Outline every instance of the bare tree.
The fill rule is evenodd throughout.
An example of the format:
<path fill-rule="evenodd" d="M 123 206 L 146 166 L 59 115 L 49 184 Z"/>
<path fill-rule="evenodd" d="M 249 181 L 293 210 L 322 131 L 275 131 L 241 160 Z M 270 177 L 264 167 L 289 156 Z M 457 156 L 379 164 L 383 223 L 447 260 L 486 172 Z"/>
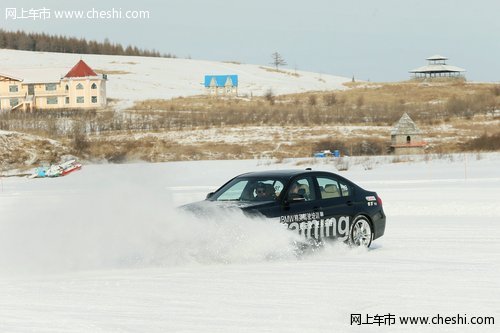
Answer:
<path fill-rule="evenodd" d="M 276 69 L 277 71 L 278 69 L 278 67 L 281 66 L 287 65 L 286 61 L 283 58 L 278 52 L 274 52 L 272 55 L 272 60 L 271 64 L 275 65 Z"/>

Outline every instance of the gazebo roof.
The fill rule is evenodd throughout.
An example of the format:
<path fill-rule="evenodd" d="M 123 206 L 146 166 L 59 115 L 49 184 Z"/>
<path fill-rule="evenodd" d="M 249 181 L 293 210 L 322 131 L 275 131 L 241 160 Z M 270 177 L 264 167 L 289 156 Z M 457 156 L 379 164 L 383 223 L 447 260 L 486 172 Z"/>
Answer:
<path fill-rule="evenodd" d="M 439 64 L 434 64 L 430 65 L 422 66 L 421 67 L 408 71 L 411 73 L 434 73 L 453 72 L 465 72 L 466 70 L 462 68 L 456 66 Z"/>
<path fill-rule="evenodd" d="M 433 55 L 433 56 L 426 58 L 426 60 L 431 60 L 429 61 L 436 60 L 448 60 L 448 58 L 440 55 Z"/>
<path fill-rule="evenodd" d="M 422 134 L 422 132 L 413 121 L 409 116 L 407 113 L 404 113 L 402 117 L 400 119 L 391 130 L 391 135 L 407 135 Z"/>

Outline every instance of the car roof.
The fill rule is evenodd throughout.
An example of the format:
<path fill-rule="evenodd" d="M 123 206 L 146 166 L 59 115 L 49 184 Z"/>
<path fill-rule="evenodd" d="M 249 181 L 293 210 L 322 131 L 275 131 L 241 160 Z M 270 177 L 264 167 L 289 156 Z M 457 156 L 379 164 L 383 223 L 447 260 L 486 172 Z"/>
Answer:
<path fill-rule="evenodd" d="M 277 178 L 283 178 L 287 181 L 296 176 L 303 175 L 314 175 L 318 176 L 323 175 L 327 175 L 334 176 L 347 182 L 353 185 L 358 186 L 351 181 L 335 173 L 327 171 L 314 170 L 308 169 L 284 169 L 282 170 L 270 170 L 264 171 L 250 172 L 239 175 L 235 178 L 245 177 L 266 178 L 264 177 Z"/>
<path fill-rule="evenodd" d="M 286 169 L 282 170 L 273 170 L 261 171 L 245 173 L 238 176 L 239 177 L 276 177 L 289 178 L 293 177 L 297 175 L 312 173 L 316 172 L 316 171 L 300 169 Z"/>

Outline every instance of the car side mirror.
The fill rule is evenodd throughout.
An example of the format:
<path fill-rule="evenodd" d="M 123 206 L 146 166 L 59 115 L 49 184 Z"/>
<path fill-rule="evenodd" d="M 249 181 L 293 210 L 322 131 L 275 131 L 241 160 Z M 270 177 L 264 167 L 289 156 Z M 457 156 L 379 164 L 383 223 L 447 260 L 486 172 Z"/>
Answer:
<path fill-rule="evenodd" d="M 206 195 L 206 199 L 207 199 L 211 198 L 214 194 L 214 192 L 211 192 Z"/>

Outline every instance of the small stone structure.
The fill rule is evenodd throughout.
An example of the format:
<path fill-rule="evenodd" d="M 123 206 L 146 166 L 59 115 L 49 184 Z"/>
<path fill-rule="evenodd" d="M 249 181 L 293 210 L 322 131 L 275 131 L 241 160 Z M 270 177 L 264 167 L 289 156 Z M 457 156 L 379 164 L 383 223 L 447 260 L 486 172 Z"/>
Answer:
<path fill-rule="evenodd" d="M 415 154 L 420 154 L 424 153 L 424 149 L 426 144 L 422 138 L 422 132 L 412 120 L 406 112 L 395 125 L 391 131 L 391 152 L 396 155 Z"/>

